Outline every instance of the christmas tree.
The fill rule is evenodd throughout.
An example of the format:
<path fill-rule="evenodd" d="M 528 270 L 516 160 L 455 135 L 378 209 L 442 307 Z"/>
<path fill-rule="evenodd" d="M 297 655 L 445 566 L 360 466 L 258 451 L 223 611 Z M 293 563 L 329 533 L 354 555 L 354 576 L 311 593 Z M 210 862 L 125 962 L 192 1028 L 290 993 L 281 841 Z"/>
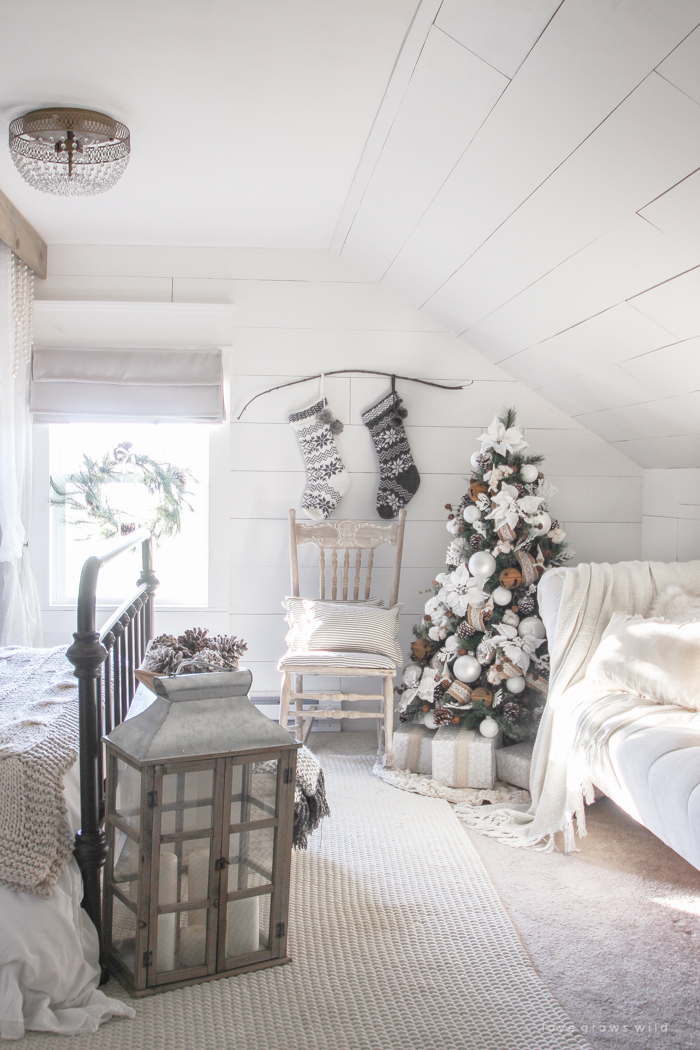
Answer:
<path fill-rule="evenodd" d="M 459 724 L 475 729 L 487 718 L 493 720 L 482 727 L 487 736 L 495 734 L 499 725 L 508 739 L 519 740 L 534 735 L 547 696 L 549 665 L 544 627 L 537 614 L 536 591 L 538 579 L 547 568 L 563 564 L 570 557 L 562 528 L 547 514 L 546 499 L 554 493 L 539 469 L 544 457 L 525 454 L 529 444 L 516 424 L 516 410 L 504 409 L 480 438 L 481 449 L 470 458 L 474 473 L 458 507 L 448 506 L 447 530 L 453 535 L 446 554 L 447 570 L 433 581 L 433 596 L 427 601 L 422 625 L 414 628 L 413 661 L 404 671 L 400 718 L 405 721 L 423 721 L 429 725 Z"/>

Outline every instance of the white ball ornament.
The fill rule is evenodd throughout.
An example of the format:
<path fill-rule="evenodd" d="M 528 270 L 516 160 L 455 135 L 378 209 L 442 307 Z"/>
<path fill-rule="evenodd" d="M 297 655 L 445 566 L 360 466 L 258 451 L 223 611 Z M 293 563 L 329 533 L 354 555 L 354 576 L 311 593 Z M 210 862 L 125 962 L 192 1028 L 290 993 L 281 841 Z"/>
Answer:
<path fill-rule="evenodd" d="M 487 717 L 482 720 L 479 726 L 480 733 L 487 739 L 493 739 L 498 735 L 499 727 L 496 721 L 488 715 Z"/>
<path fill-rule="evenodd" d="M 525 688 L 526 682 L 524 676 L 513 676 L 515 677 L 508 678 L 505 683 L 508 690 L 513 694 L 520 694 Z"/>
<path fill-rule="evenodd" d="M 539 470 L 537 466 L 533 464 L 524 464 L 520 470 L 520 476 L 523 482 L 528 484 L 533 483 L 536 481 L 539 475 Z"/>
<path fill-rule="evenodd" d="M 493 602 L 501 606 L 505 606 L 510 603 L 512 596 L 512 592 L 506 588 L 501 586 L 495 589 L 492 593 Z"/>
<path fill-rule="evenodd" d="M 481 512 L 478 507 L 472 504 L 466 507 L 463 512 L 463 517 L 465 522 L 472 524 L 481 518 Z"/>
<path fill-rule="evenodd" d="M 468 565 L 469 571 L 474 577 L 486 579 L 490 577 L 495 572 L 497 565 L 495 558 L 489 553 L 485 551 L 481 551 L 473 554 L 470 559 Z"/>
<path fill-rule="evenodd" d="M 550 532 L 552 523 L 550 515 L 543 511 L 533 516 L 530 521 L 530 528 L 532 533 L 537 536 L 542 537 L 546 535 Z"/>
<path fill-rule="evenodd" d="M 434 712 L 431 710 L 424 714 L 424 715 L 421 723 L 429 729 L 437 729 L 438 727 L 437 723 L 435 719 Z"/>
<path fill-rule="evenodd" d="M 475 681 L 481 674 L 482 670 L 482 666 L 476 658 L 470 655 L 463 655 L 456 660 L 452 668 L 454 676 L 461 682 L 466 684 Z"/>
<path fill-rule="evenodd" d="M 462 644 L 462 640 L 456 635 L 452 635 L 447 637 L 444 643 L 445 648 L 451 651 L 455 651 L 460 648 Z"/>
<path fill-rule="evenodd" d="M 538 639 L 544 639 L 546 636 L 545 628 L 542 620 L 536 616 L 532 616 L 522 619 L 518 627 L 518 633 L 521 637 L 525 637 L 529 636 Z"/>

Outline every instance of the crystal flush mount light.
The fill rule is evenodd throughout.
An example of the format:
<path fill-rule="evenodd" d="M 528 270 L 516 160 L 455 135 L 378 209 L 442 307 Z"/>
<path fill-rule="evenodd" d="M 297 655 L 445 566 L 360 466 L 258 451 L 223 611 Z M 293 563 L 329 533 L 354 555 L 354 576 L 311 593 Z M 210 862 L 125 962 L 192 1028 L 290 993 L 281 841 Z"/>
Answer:
<path fill-rule="evenodd" d="M 89 110 L 69 108 L 45 108 L 32 111 L 12 121 L 9 130 L 9 146 L 14 164 L 26 182 L 42 192 L 61 195 L 93 195 L 105 192 L 115 185 L 128 165 L 130 152 L 129 128 L 105 114 Z"/>

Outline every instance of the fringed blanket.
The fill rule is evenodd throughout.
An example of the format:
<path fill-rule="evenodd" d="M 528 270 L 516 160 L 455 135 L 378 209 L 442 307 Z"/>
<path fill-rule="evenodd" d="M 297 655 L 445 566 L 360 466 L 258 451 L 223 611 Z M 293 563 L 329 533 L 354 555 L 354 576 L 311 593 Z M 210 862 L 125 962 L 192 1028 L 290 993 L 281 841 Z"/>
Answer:
<path fill-rule="evenodd" d="M 553 850 L 555 833 L 563 832 L 566 852 L 575 848 L 574 816 L 580 836 L 585 834 L 584 803 L 592 800 L 588 768 L 588 749 L 605 747 L 612 732 L 648 715 L 654 703 L 617 694 L 604 696 L 593 692 L 582 685 L 586 669 L 615 610 L 647 617 L 657 595 L 674 584 L 691 593 L 700 593 L 700 561 L 684 563 L 630 562 L 615 564 L 583 564 L 566 570 L 555 639 L 550 640 L 551 668 L 549 695 L 534 747 L 530 780 L 532 803 L 526 811 L 503 807 L 487 812 L 460 807 L 459 816 L 468 824 L 508 845 Z"/>
<path fill-rule="evenodd" d="M 42 897 L 49 897 L 71 854 L 72 846 L 64 794 L 64 775 L 77 759 L 79 741 L 77 683 L 66 655 L 66 647 L 47 649 L 0 647 L 0 882 L 13 890 L 28 891 Z"/>
<path fill-rule="evenodd" d="M 308 836 L 317 829 L 323 818 L 330 815 L 330 809 L 326 799 L 324 775 L 319 763 L 311 751 L 304 746 L 297 752 L 297 762 L 294 813 L 293 844 L 295 848 L 304 849 L 308 846 Z"/>

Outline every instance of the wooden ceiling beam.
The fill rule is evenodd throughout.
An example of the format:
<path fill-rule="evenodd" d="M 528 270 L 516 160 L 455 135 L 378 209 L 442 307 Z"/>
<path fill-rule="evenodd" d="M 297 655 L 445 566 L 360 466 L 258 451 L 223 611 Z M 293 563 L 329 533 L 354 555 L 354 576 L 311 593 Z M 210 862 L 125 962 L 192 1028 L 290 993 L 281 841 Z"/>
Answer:
<path fill-rule="evenodd" d="M 40 279 L 45 279 L 47 274 L 47 246 L 43 239 L 0 189 L 0 238 Z"/>

